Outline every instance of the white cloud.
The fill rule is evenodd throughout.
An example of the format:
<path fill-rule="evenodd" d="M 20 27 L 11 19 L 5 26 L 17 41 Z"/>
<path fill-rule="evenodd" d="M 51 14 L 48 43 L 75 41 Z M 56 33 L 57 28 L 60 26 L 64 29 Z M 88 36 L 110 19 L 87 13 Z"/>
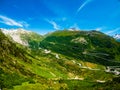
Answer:
<path fill-rule="evenodd" d="M 105 33 L 108 34 L 112 34 L 118 31 L 119 29 L 120 31 L 120 27 L 117 28 L 112 30 L 111 30 Z"/>
<path fill-rule="evenodd" d="M 1 18 L 0 23 L 3 23 L 10 26 L 15 26 L 22 27 L 27 25 L 28 27 L 28 24 L 24 21 L 19 22 L 12 19 L 8 17 L 1 15 L 0 16 L 0 20 Z"/>
<path fill-rule="evenodd" d="M 98 27 L 94 30 L 98 31 L 101 31 L 106 29 L 108 27 L 102 26 L 100 27 Z"/>
<path fill-rule="evenodd" d="M 80 12 L 83 8 L 84 7 L 93 0 L 87 0 L 81 5 L 80 6 L 77 11 L 76 14 Z"/>
<path fill-rule="evenodd" d="M 94 30 L 99 31 L 103 30 L 101 29 L 103 28 L 97 28 Z"/>
<path fill-rule="evenodd" d="M 51 19 L 54 21 L 63 22 L 67 20 L 67 18 L 65 17 L 58 17 Z"/>
<path fill-rule="evenodd" d="M 45 19 L 46 21 L 52 25 L 54 29 L 59 30 L 60 28 L 60 27 L 56 22 L 51 20 L 51 21 L 47 19 Z"/>
<path fill-rule="evenodd" d="M 19 23 L 26 27 L 30 26 L 29 25 L 28 23 L 24 21 L 20 21 Z"/>
<path fill-rule="evenodd" d="M 70 28 L 73 28 L 77 30 L 81 30 L 80 29 L 79 27 L 76 22 L 75 25 L 74 23 L 71 27 L 70 25 Z"/>

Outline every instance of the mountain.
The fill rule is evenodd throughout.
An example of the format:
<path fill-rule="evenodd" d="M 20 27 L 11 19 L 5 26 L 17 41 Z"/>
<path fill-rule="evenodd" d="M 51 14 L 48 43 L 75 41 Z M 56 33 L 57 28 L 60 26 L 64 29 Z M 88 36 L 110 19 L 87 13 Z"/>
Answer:
<path fill-rule="evenodd" d="M 26 54 L 27 55 L 28 54 L 24 51 L 26 50 L 20 49 L 22 48 L 17 47 L 17 45 L 9 40 L 1 31 L 0 29 L 0 53 L 1 51 L 0 56 L 0 78 L 1 76 L 0 81 L 0 86 L 1 90 L 3 88 L 10 88 L 14 85 L 20 84 L 20 83 L 24 82 L 30 78 L 28 77 L 26 77 L 24 76 L 35 75 L 27 69 L 26 69 L 23 67 L 25 66 L 20 63 L 21 61 L 27 63 L 31 63 L 31 60 L 27 58 Z"/>
<path fill-rule="evenodd" d="M 53 55 L 49 55 L 48 57 L 45 53 L 42 53 L 43 51 L 38 52 L 41 53 L 38 58 L 36 55 L 32 55 L 31 50 L 30 50 L 26 47 L 25 47 L 18 43 L 13 42 L 10 38 L 3 34 L 1 30 L 0 31 L 0 67 L 0 89 L 11 89 L 18 90 L 18 86 L 20 90 L 22 90 L 22 88 L 25 88 L 25 90 L 28 89 L 28 90 L 32 88 L 40 89 L 42 88 L 43 90 L 50 89 L 50 88 L 55 90 L 55 88 L 60 89 L 58 88 L 65 87 L 66 89 L 66 86 L 64 86 L 64 83 L 60 83 L 56 81 L 54 81 L 50 80 L 54 77 L 55 78 L 63 77 L 67 77 L 67 74 L 62 71 L 61 72 L 62 67 L 57 63 L 49 63 L 51 62 L 49 61 L 54 62 L 55 58 Z M 27 84 L 29 87 L 27 89 Z M 50 58 L 51 57 L 53 58 Z"/>
<path fill-rule="evenodd" d="M 44 37 L 36 33 L 26 30 L 22 29 L 23 28 L 20 28 L 16 29 L 1 29 L 3 33 L 7 36 L 10 36 L 8 37 L 12 39 L 12 41 L 14 41 L 22 45 L 27 46 L 33 49 L 34 49 L 38 48 L 39 44 L 39 43 L 42 39 Z"/>
<path fill-rule="evenodd" d="M 43 48 L 48 49 L 60 54 L 65 55 L 72 58 L 84 61 L 89 61 L 87 62 L 95 63 L 107 66 L 110 65 L 120 65 L 120 43 L 115 41 L 113 38 L 103 33 L 96 31 L 73 31 L 66 30 L 62 31 L 57 31 L 52 33 L 43 40 L 41 41 L 40 46 Z"/>
<path fill-rule="evenodd" d="M 33 33 L 34 32 L 29 32 L 23 31 L 24 33 L 21 34 L 22 30 L 19 31 L 21 40 L 25 39 L 28 43 L 28 46 L 23 45 L 25 44 L 20 43 L 16 43 L 10 34 L 4 34 L 2 28 L 2 32 L 0 29 L 0 63 L 0 89 L 27 90 L 44 90 L 48 89 L 57 90 L 72 90 L 79 89 L 83 90 L 89 88 L 91 90 L 95 89 L 98 90 L 102 87 L 104 90 L 104 84 L 103 87 L 100 83 L 106 83 L 113 78 L 119 76 L 119 74 L 116 74 L 117 70 L 113 71 L 109 71 L 106 69 L 111 67 L 105 67 L 108 65 L 119 65 L 119 54 L 120 56 L 119 49 L 119 43 L 117 42 L 112 38 L 100 32 L 94 31 L 57 31 L 49 34 L 45 36 L 42 36 L 35 33 L 34 34 L 33 36 L 29 33 Z M 106 59 L 112 59 L 114 58 L 114 60 L 109 61 Z M 86 56 L 89 52 L 91 56 Z M 101 56 L 103 59 L 96 58 Z M 97 54 L 97 57 L 92 56 Z M 35 41 L 37 43 L 32 43 Z M 113 54 L 115 55 L 111 56 L 109 56 Z M 23 38 L 21 38 L 21 35 L 22 35 Z M 17 35 L 18 31 L 16 31 Z M 115 68 L 111 68 L 112 70 Z M 28 36 L 27 33 L 29 34 Z"/>
<path fill-rule="evenodd" d="M 112 37 L 114 38 L 118 41 L 120 42 L 120 34 L 116 34 Z"/>
<path fill-rule="evenodd" d="M 7 89 L 12 89 L 13 87 L 13 86 L 17 85 L 21 85 L 21 84 L 26 82 L 30 84 L 38 83 L 39 81 L 39 85 L 43 86 L 42 85 L 42 83 L 44 88 L 45 88 L 45 84 L 49 83 L 48 81 L 47 83 L 46 77 L 44 75 L 48 73 L 50 71 L 49 69 L 47 73 L 44 69 L 42 70 L 44 71 L 40 72 L 42 69 L 41 70 L 40 66 L 45 68 L 44 64 L 45 65 L 47 65 L 43 62 L 40 62 L 40 59 L 35 57 L 28 52 L 26 47 L 22 46 L 19 44 L 17 44 L 11 41 L 11 39 L 10 39 L 3 34 L 1 30 L 0 31 L 0 53 L 1 51 L 0 56 L 0 89 L 6 88 Z M 44 62 L 46 59 L 41 57 L 41 58 Z M 46 89 L 47 87 L 48 86 L 50 85 L 46 85 Z M 44 72 L 44 73 L 41 72 L 45 71 Z M 49 73 L 48 75 L 50 75 Z M 57 83 L 56 84 L 57 86 Z"/>

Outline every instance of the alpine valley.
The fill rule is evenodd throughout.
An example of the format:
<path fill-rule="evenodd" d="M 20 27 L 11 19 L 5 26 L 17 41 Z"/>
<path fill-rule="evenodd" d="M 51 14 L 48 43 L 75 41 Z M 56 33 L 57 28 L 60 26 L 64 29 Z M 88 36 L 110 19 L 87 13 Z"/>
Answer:
<path fill-rule="evenodd" d="M 25 30 L 20 28 L 18 29 L 9 29 L 9 30 L 1 28 L 0 31 L 0 90 L 120 90 L 120 42 L 114 38 L 103 33 L 95 30 L 90 31 L 80 30 L 60 30 L 44 35 L 40 35 L 31 31 Z"/>

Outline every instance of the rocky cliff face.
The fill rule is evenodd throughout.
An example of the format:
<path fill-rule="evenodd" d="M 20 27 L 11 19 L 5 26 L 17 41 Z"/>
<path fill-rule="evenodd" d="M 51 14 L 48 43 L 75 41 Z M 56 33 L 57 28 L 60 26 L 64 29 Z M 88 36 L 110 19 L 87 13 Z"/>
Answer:
<path fill-rule="evenodd" d="M 18 43 L 23 45 L 28 46 L 28 42 L 27 41 L 22 39 L 21 36 L 23 35 L 27 35 L 31 33 L 32 32 L 22 29 L 8 29 L 10 30 L 6 29 L 2 29 L 2 32 L 6 35 L 10 36 L 13 40 L 14 41 Z"/>

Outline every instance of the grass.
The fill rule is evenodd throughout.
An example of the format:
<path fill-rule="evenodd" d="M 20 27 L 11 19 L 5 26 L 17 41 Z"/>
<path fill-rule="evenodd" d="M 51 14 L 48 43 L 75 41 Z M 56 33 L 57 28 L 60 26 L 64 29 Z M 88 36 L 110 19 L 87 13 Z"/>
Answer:
<path fill-rule="evenodd" d="M 97 87 L 96 84 L 96 80 L 103 80 L 107 81 L 114 77 L 114 75 L 112 74 L 106 73 L 104 70 L 104 66 L 93 61 L 95 60 L 100 61 L 96 58 L 91 57 L 86 60 L 84 60 L 87 56 L 84 57 L 82 53 L 80 52 L 84 51 L 81 47 L 85 48 L 86 52 L 88 52 L 89 48 L 85 46 L 81 45 L 80 46 L 76 44 L 70 42 L 66 42 L 66 40 L 71 41 L 71 39 L 75 38 L 79 36 L 79 32 L 75 31 L 75 32 L 68 33 L 71 31 L 62 31 L 65 33 L 61 33 L 57 32 L 53 33 L 53 37 L 46 39 L 47 40 L 51 42 L 56 43 L 54 46 L 51 44 L 49 42 L 45 45 L 53 49 L 52 51 L 51 49 L 51 53 L 47 54 L 44 53 L 44 49 L 37 50 L 36 48 L 30 49 L 26 48 L 21 45 L 13 43 L 6 38 L 0 33 L 0 38 L 2 39 L 2 43 L 0 40 L 0 56 L 1 54 L 0 61 L 0 88 L 5 88 L 9 89 L 12 88 L 15 90 L 47 90 L 45 89 L 52 90 L 57 90 L 72 89 L 70 90 L 78 89 L 85 90 L 89 89 L 93 90 Z M 79 63 L 83 65 L 81 66 L 83 66 L 100 69 L 102 70 L 91 70 L 87 68 L 82 68 L 77 64 Z M 70 78 L 74 79 L 76 77 L 81 77 L 85 79 L 83 81 L 77 80 L 68 80 L 68 78 Z M 59 54 L 60 59 L 57 59 L 54 55 Z M 33 42 L 31 40 L 31 44 L 35 44 Z M 82 57 L 83 59 L 79 58 L 75 58 L 78 57 Z M 76 63 L 72 62 L 73 59 Z M 36 40 L 37 45 L 39 42 L 37 41 Z M 97 42 L 92 42 L 95 43 L 99 43 Z M 90 37 L 93 39 L 95 38 Z M 52 45 L 53 46 L 50 46 L 48 45 Z M 85 39 L 88 40 L 88 39 L 89 38 Z M 104 50 L 104 48 L 101 49 Z M 57 37 L 55 36 L 58 35 Z M 6 44 L 4 43 L 7 42 Z M 72 47 L 73 49 L 70 48 Z M 64 50 L 62 51 L 59 50 Z"/>
<path fill-rule="evenodd" d="M 60 79 L 62 80 L 54 80 L 53 83 L 50 83 L 49 81 L 49 85 L 47 84 L 39 84 L 41 83 L 32 84 L 26 83 L 28 82 L 21 84 L 23 85 L 14 86 L 13 90 L 97 90 L 98 89 L 96 83 L 94 82 L 85 81 L 73 80 L 66 80 Z"/>

